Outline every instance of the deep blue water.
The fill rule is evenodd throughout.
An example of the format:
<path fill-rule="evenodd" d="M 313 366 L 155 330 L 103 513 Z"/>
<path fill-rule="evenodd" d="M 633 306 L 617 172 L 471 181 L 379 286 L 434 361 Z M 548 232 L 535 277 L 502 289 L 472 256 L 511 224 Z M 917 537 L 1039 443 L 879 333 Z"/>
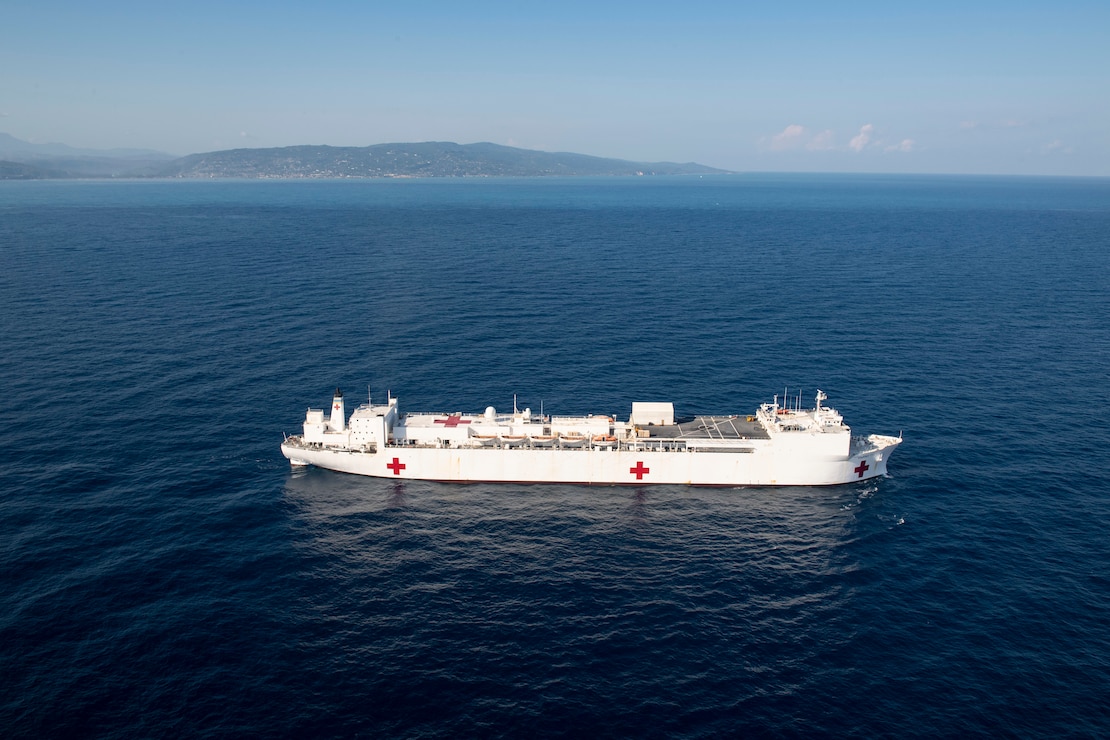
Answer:
<path fill-rule="evenodd" d="M 713 178 L 335 182 L 0 182 L 0 624 L 0 729 L 5 737 L 764 736 L 1107 736 L 1110 722 L 1110 180 L 757 175 Z M 779 489 L 599 488 L 398 483 L 288 467 L 277 446 L 339 384 L 352 399 L 390 388 L 408 410 L 476 410 L 513 401 L 552 413 L 604 412 L 626 417 L 632 400 L 673 400 L 680 413 L 748 412 L 786 387 L 825 392 L 857 432 L 905 433 L 886 479 L 839 487 Z"/>

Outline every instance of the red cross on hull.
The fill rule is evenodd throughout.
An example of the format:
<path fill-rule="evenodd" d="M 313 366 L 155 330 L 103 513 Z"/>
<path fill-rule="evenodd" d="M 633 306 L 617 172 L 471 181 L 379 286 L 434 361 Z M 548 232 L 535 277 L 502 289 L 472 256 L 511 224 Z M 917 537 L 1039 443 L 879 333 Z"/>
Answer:
<path fill-rule="evenodd" d="M 858 478 L 862 478 L 865 472 L 870 469 L 865 459 L 853 470 L 858 474 Z"/>
<path fill-rule="evenodd" d="M 391 463 L 387 464 L 386 467 L 391 470 L 392 470 L 394 475 L 398 476 L 401 474 L 401 470 L 404 470 L 407 466 L 399 461 L 400 458 L 394 457 Z"/>
<path fill-rule="evenodd" d="M 638 461 L 636 466 L 632 467 L 629 472 L 636 475 L 637 480 L 643 480 L 644 475 L 650 473 L 650 468 L 645 467 L 642 461 Z"/>

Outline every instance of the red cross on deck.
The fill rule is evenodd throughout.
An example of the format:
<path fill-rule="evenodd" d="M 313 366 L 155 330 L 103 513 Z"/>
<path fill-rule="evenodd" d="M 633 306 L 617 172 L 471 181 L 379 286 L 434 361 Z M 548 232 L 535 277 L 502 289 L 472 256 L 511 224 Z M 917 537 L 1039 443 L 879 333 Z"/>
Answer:
<path fill-rule="evenodd" d="M 853 470 L 858 474 L 858 478 L 862 478 L 864 474 L 869 468 L 869 467 L 865 459 Z"/>
<path fill-rule="evenodd" d="M 391 463 L 386 465 L 387 468 L 393 471 L 394 475 L 400 475 L 401 470 L 405 469 L 406 465 L 400 462 L 398 458 L 394 457 Z"/>
<path fill-rule="evenodd" d="M 630 469 L 630 473 L 636 475 L 637 480 L 643 480 L 643 475 L 650 473 L 650 468 L 644 467 L 642 461 L 638 461 L 636 465 Z"/>
<path fill-rule="evenodd" d="M 434 424 L 442 424 L 448 428 L 452 428 L 456 427 L 460 424 L 468 424 L 472 422 L 469 420 L 462 420 L 460 414 L 449 415 L 446 419 L 435 419 Z"/>

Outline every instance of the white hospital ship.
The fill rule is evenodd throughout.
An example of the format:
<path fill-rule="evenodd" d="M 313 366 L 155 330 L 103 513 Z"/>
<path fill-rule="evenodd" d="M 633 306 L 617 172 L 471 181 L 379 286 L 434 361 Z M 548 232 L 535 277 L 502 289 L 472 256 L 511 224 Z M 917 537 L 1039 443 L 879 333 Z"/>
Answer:
<path fill-rule="evenodd" d="M 901 436 L 854 435 L 835 409 L 821 406 L 827 395 L 818 390 L 813 409 L 787 408 L 778 399 L 761 405 L 753 415 L 698 416 L 690 420 L 676 420 L 673 403 L 633 403 L 628 422 L 608 416 L 543 416 L 528 409 L 500 415 L 492 406 L 480 414 L 450 413 L 400 413 L 397 400 L 390 393 L 385 404 L 363 403 L 346 420 L 343 393 L 337 388 L 328 418 L 322 409 L 308 409 L 301 435 L 287 437 L 280 448 L 294 466 L 312 465 L 336 471 L 385 478 L 461 482 L 497 482 L 626 485 L 668 484 L 713 486 L 835 485 L 885 475 L 890 454 L 902 441 Z"/>

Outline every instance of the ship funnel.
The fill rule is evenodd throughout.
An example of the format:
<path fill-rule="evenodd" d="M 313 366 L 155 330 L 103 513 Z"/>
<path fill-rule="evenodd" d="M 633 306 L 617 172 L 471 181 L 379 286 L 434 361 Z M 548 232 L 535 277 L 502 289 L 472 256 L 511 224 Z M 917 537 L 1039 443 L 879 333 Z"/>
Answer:
<path fill-rule="evenodd" d="M 342 391 L 337 387 L 333 400 L 331 414 L 329 422 L 330 429 L 337 432 L 343 432 L 345 429 L 345 411 Z"/>

